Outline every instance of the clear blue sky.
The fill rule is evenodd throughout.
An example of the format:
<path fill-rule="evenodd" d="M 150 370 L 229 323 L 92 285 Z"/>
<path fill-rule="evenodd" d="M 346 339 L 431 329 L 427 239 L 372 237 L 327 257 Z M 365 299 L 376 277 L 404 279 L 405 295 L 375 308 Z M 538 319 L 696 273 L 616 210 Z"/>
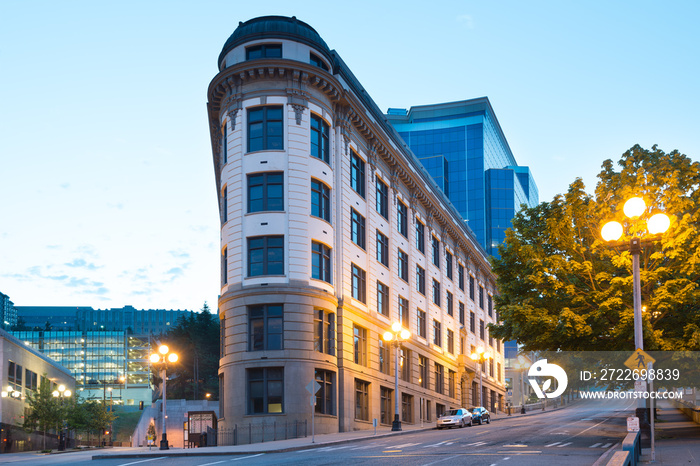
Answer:
<path fill-rule="evenodd" d="M 216 63 L 223 44 L 239 23 L 263 14 L 295 15 L 315 28 L 331 48 L 337 50 L 382 110 L 488 96 L 519 165 L 529 165 L 540 189 L 540 201 L 548 201 L 581 176 L 591 193 L 603 159 L 616 159 L 633 144 L 658 145 L 665 151 L 677 149 L 697 161 L 700 154 L 699 2 L 630 2 L 414 1 L 379 2 L 123 1 L 118 2 L 2 0 L 0 4 L 0 289 L 18 305 L 47 305 L 199 309 L 205 300 L 216 309 L 219 281 L 219 227 L 206 107 L 206 87 L 217 72 Z"/>

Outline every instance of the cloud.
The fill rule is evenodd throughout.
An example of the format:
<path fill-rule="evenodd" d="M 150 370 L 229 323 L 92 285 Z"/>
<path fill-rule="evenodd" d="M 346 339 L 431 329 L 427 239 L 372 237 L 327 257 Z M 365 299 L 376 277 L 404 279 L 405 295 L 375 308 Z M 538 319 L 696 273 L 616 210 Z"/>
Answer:
<path fill-rule="evenodd" d="M 176 258 L 188 258 L 190 257 L 189 253 L 185 252 L 181 250 L 172 250 L 167 252 L 171 255 Z"/>
<path fill-rule="evenodd" d="M 171 275 L 174 277 L 181 276 L 185 273 L 184 272 L 183 268 L 179 267 L 174 267 L 172 268 L 166 272 L 167 275 Z"/>
<path fill-rule="evenodd" d="M 68 189 L 70 187 L 70 183 L 66 183 L 68 182 L 60 184 L 60 187 L 64 189 Z"/>
<path fill-rule="evenodd" d="M 85 268 L 89 270 L 95 270 L 99 268 L 100 268 L 93 263 L 89 263 L 89 264 L 83 259 L 74 259 L 73 261 L 69 263 L 65 263 L 65 265 L 70 267 L 77 268 Z"/>
<path fill-rule="evenodd" d="M 458 22 L 464 24 L 467 29 L 472 29 L 474 28 L 474 24 L 473 17 L 470 15 L 463 14 L 465 15 L 460 15 L 456 18 Z"/>

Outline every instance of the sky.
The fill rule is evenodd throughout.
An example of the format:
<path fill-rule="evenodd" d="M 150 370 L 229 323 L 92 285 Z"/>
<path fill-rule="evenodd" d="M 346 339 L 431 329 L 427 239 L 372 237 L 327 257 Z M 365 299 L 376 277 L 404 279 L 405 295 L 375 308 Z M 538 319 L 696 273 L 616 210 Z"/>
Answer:
<path fill-rule="evenodd" d="M 217 55 L 240 21 L 266 15 L 295 16 L 315 28 L 331 49 L 336 50 L 382 110 L 488 96 L 518 164 L 529 166 L 539 188 L 540 201 L 549 201 L 580 176 L 591 193 L 603 160 L 616 160 L 635 143 L 647 148 L 655 144 L 667 152 L 676 149 L 695 160 L 700 160 L 700 33 L 695 22 L 700 15 L 700 2 L 604 1 L 579 2 L 543 1 L 356 1 L 352 2 L 282 1 L 76 1 L 0 0 L 0 290 L 18 306 L 90 306 L 101 309 L 131 305 L 141 309 L 200 309 L 205 301 L 215 310 L 219 292 L 219 218 L 206 108 L 208 84 L 217 73 Z"/>

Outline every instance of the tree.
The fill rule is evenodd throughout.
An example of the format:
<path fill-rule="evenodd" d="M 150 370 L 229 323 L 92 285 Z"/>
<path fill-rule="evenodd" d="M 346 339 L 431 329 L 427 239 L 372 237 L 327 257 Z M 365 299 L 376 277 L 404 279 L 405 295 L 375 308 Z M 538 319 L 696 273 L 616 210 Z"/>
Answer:
<path fill-rule="evenodd" d="M 193 314 L 180 318 L 176 326 L 161 338 L 179 357 L 177 364 L 168 367 L 167 373 L 168 377 L 167 390 L 168 398 L 201 399 L 205 393 L 212 393 L 211 399 L 218 399 L 219 336 L 219 319 L 212 314 L 206 301 L 200 313 Z M 158 367 L 154 366 L 154 382 L 160 383 Z"/>
<path fill-rule="evenodd" d="M 654 146 L 649 151 L 635 144 L 618 162 L 621 171 L 616 172 L 612 160 L 603 162 L 594 196 L 587 194 L 581 179 L 574 180 L 566 193 L 532 208 L 523 208 L 514 218 L 504 243 L 499 247 L 500 258 L 492 261 L 500 295 L 495 300 L 501 323 L 490 325 L 491 336 L 506 340 L 515 339 L 529 350 L 634 350 L 631 257 L 626 246 L 612 247 L 600 238 L 600 227 L 607 220 L 618 220 L 626 226 L 628 236 L 642 231 L 644 223 L 627 220 L 621 210 L 625 200 L 634 196 L 642 196 L 647 204 L 665 212 L 672 218 L 671 228 L 657 240 L 643 248 L 640 260 L 642 290 L 644 345 L 644 350 L 700 350 L 700 218 L 700 165 L 677 151 L 666 153 Z"/>
<path fill-rule="evenodd" d="M 30 432 L 38 430 L 43 432 L 43 449 L 46 449 L 46 434 L 48 430 L 55 429 L 63 417 L 63 411 L 58 399 L 52 395 L 51 384 L 45 373 L 41 381 L 40 385 L 36 391 L 27 391 L 26 400 L 29 409 L 24 419 L 24 429 Z"/>

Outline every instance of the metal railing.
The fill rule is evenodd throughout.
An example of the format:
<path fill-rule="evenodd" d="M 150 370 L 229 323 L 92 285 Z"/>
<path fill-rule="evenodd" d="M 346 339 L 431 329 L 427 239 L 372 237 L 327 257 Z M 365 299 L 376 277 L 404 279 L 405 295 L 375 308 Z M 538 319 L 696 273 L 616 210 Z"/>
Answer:
<path fill-rule="evenodd" d="M 237 424 L 232 428 L 227 429 L 219 428 L 217 432 L 217 445 L 221 446 L 230 445 L 241 445 L 305 437 L 307 437 L 307 420 L 301 421 L 278 421 L 258 423 Z"/>

